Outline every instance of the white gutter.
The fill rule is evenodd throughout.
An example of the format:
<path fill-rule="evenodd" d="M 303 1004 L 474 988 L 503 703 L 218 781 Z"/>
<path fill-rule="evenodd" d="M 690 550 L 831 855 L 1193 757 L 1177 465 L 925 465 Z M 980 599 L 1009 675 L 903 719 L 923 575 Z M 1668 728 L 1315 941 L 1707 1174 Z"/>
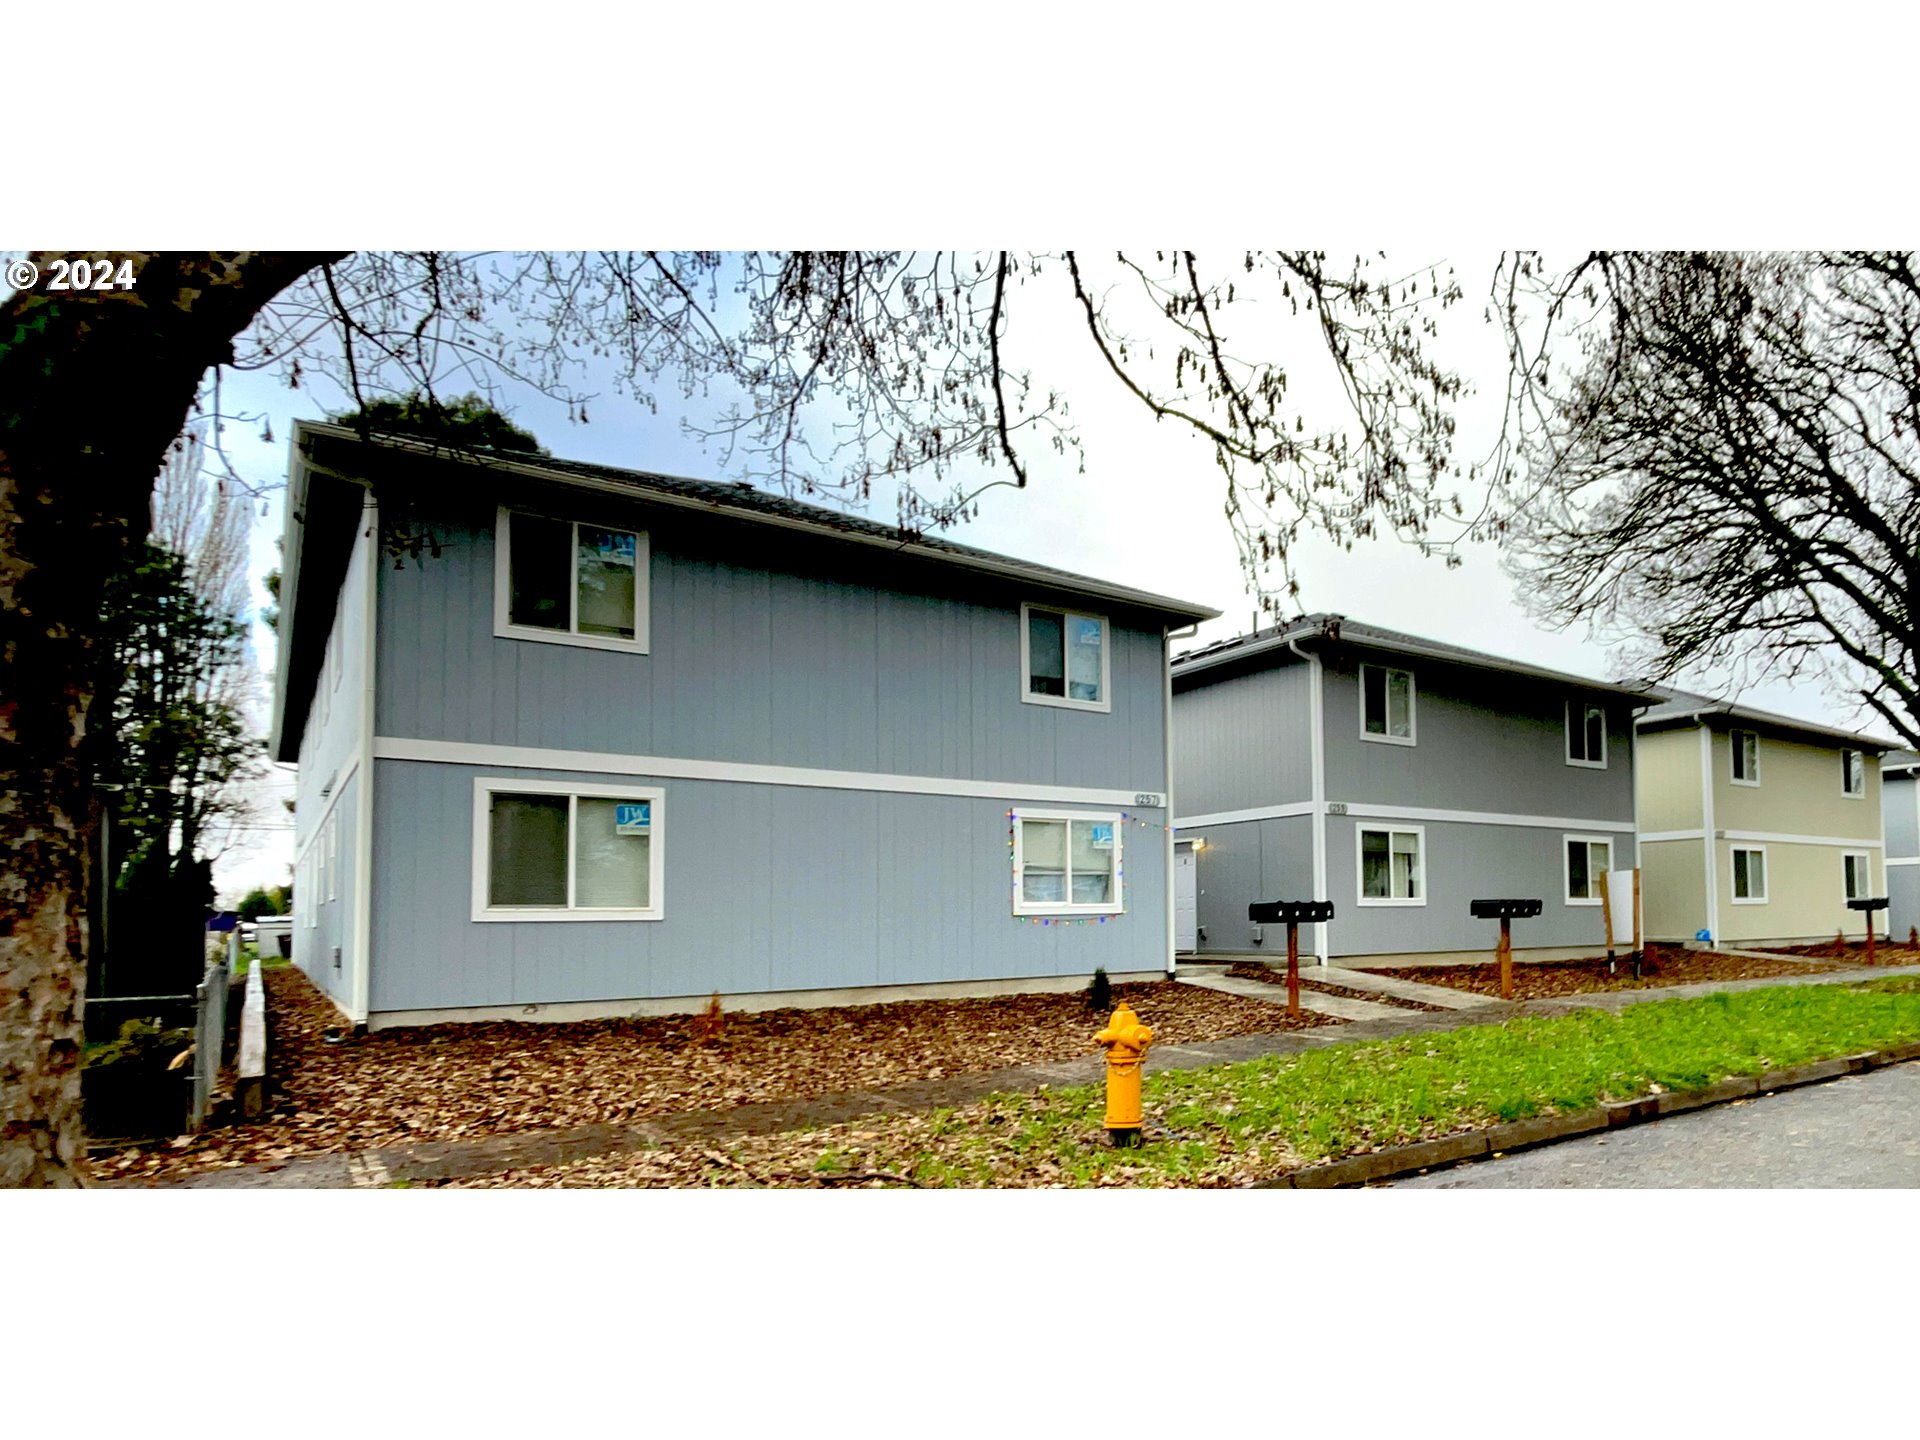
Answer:
<path fill-rule="evenodd" d="M 1706 926 L 1713 944 L 1723 943 L 1718 922 L 1717 853 L 1713 799 L 1714 780 L 1713 767 L 1712 730 L 1702 721 L 1699 725 L 1701 760 L 1701 788 L 1704 870 L 1706 886 Z"/>
<path fill-rule="evenodd" d="M 373 875 L 373 808 L 377 793 L 374 753 L 377 664 L 377 620 L 380 543 L 378 502 L 370 488 L 363 502 L 364 537 L 368 547 L 361 642 L 363 653 L 358 769 L 362 777 L 354 840 L 355 870 L 355 898 L 353 920 L 354 971 L 349 1017 L 356 1026 L 367 1024 L 370 1000 L 371 926 Z"/>
<path fill-rule="evenodd" d="M 1327 824 L 1323 703 L 1324 689 L 1322 662 L 1317 653 L 1310 654 L 1299 650 L 1297 641 L 1289 640 L 1286 647 L 1309 665 L 1309 734 L 1311 777 L 1311 810 L 1313 865 L 1313 900 L 1327 899 Z M 1325 966 L 1329 963 L 1329 948 L 1326 922 L 1313 925 L 1313 950 L 1318 964 Z"/>
<path fill-rule="evenodd" d="M 1164 815 L 1164 878 L 1166 933 L 1166 973 L 1173 979 L 1177 970 L 1176 895 L 1173 772 L 1173 735 L 1171 661 L 1172 631 L 1163 625 L 1163 721 L 1165 756 L 1163 780 L 1165 808 Z"/>

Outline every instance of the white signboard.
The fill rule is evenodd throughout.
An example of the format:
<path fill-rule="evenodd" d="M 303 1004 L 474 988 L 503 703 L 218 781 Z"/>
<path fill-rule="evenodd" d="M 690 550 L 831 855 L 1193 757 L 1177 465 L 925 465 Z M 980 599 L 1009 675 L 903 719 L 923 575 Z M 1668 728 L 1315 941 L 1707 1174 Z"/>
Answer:
<path fill-rule="evenodd" d="M 1637 948 L 1637 942 L 1640 932 L 1634 912 L 1637 873 L 1633 870 L 1614 870 L 1606 876 L 1606 899 L 1608 918 L 1615 949 L 1625 950 Z"/>

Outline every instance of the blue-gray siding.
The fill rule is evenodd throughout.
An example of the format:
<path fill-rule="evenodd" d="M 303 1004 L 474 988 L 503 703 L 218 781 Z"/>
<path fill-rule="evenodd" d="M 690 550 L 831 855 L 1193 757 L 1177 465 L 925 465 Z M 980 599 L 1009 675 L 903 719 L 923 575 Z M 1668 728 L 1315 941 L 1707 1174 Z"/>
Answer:
<path fill-rule="evenodd" d="M 635 524 L 650 531 L 650 653 L 641 656 L 494 636 L 494 510 L 481 506 L 436 522 L 442 555 L 381 570 L 376 731 L 381 736 L 838 769 L 860 772 L 1155 791 L 1167 789 L 1162 634 L 1110 616 L 1112 713 L 1094 713 L 1021 703 L 1020 596 L 929 595 L 795 566 L 771 570 L 736 561 L 699 517 L 655 516 L 594 500 L 592 517 Z"/>
<path fill-rule="evenodd" d="M 1910 865 L 1888 866 L 1886 873 L 1889 907 L 1885 921 L 1885 933 L 1896 940 L 1905 941 L 1912 930 L 1920 926 L 1920 866 Z"/>
<path fill-rule="evenodd" d="M 1411 670 L 1415 681 L 1415 746 L 1389 744 L 1361 739 L 1359 660 L 1350 653 L 1326 661 L 1323 678 L 1328 801 L 1630 822 L 1634 817 L 1630 708 L 1626 701 L 1502 673 L 1382 656 L 1378 663 Z M 1604 770 L 1571 765 L 1566 762 L 1566 703 L 1599 697 L 1608 709 L 1608 765 Z"/>
<path fill-rule="evenodd" d="M 1143 811 L 1122 839 L 1126 913 L 1103 924 L 1034 925 L 1012 916 L 1007 803 L 963 798 L 522 770 L 383 760 L 375 768 L 372 1012 L 591 1001 L 1090 974 L 1097 965 L 1115 973 L 1164 969 L 1167 943 L 1163 811 Z M 475 922 L 471 919 L 473 781 L 480 775 L 661 786 L 665 919 L 621 922 Z"/>
<path fill-rule="evenodd" d="M 1543 828 L 1451 822 L 1416 822 L 1424 832 L 1424 865 L 1428 899 L 1424 906 L 1359 906 L 1355 827 L 1407 828 L 1408 822 L 1330 817 L 1328 824 L 1328 896 L 1336 905 L 1336 918 L 1327 931 L 1332 956 L 1493 949 L 1499 924 L 1469 917 L 1468 904 L 1473 898 L 1538 898 L 1544 902 L 1541 918 L 1512 922 L 1515 948 L 1591 946 L 1597 954 L 1604 948 L 1604 919 L 1598 906 L 1571 906 L 1565 901 L 1564 832 Z M 1631 835 L 1614 836 L 1614 862 L 1623 869 L 1632 863 Z"/>
<path fill-rule="evenodd" d="M 1174 697 L 1174 768 L 1177 808 L 1181 817 L 1214 814 L 1311 799 L 1310 678 L 1308 665 L 1298 663 L 1251 671 L 1227 679 L 1177 690 Z"/>
<path fill-rule="evenodd" d="M 1916 812 L 1916 780 L 1910 774 L 1886 775 L 1883 780 L 1882 809 L 1886 855 L 1890 857 L 1920 856 L 1920 813 Z"/>
<path fill-rule="evenodd" d="M 338 854 L 338 879 L 328 888 L 337 898 L 327 899 L 327 891 L 303 896 L 296 891 L 296 915 L 293 933 L 293 960 L 311 981 L 345 1010 L 352 1005 L 353 981 L 358 961 L 352 928 L 359 879 L 355 868 L 357 815 L 362 791 L 362 774 L 356 770 L 343 784 L 332 811 Z M 319 890 L 318 866 L 309 868 L 307 890 Z M 315 816 L 315 849 L 325 843 L 321 819 Z M 341 958 L 337 969 L 332 959 L 337 946 Z M 315 923 L 309 928 L 304 919 L 311 910 Z"/>
<path fill-rule="evenodd" d="M 1197 921 L 1204 934 L 1197 948 L 1206 953 L 1264 953 L 1274 950 L 1276 939 L 1284 952 L 1284 930 L 1268 926 L 1261 945 L 1254 945 L 1247 911 L 1250 902 L 1314 898 L 1311 819 L 1299 816 L 1180 830 L 1181 838 L 1204 840 L 1196 855 Z"/>

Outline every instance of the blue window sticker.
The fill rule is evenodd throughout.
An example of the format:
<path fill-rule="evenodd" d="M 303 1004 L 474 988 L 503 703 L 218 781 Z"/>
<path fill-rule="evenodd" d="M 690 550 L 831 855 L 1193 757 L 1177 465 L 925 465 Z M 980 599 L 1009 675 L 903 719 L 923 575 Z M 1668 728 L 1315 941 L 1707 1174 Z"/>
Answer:
<path fill-rule="evenodd" d="M 650 832 L 650 801 L 617 803 L 615 813 L 617 835 L 643 835 Z"/>
<path fill-rule="evenodd" d="M 1112 850 L 1114 842 L 1114 825 L 1110 822 L 1094 822 L 1091 826 L 1091 845 L 1094 850 Z"/>

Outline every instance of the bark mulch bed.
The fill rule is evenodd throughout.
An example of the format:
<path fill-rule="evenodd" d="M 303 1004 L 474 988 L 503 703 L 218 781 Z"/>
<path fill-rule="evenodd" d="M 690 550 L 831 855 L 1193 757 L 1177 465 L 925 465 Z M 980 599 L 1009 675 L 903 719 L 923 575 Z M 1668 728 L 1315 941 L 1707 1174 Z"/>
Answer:
<path fill-rule="evenodd" d="M 1308 968 L 1303 967 L 1301 974 L 1302 991 L 1317 992 L 1331 996 L 1371 1002 L 1417 1011 L 1440 1012 L 1448 1008 L 1422 1001 L 1328 983 L 1314 978 Z M 1227 969 L 1229 976 L 1256 980 L 1277 985 L 1284 991 L 1287 981 L 1285 969 L 1272 967 L 1256 962 L 1236 962 Z"/>
<path fill-rule="evenodd" d="M 1649 947 L 1640 980 L 1634 980 L 1629 957 L 1621 953 L 1611 975 L 1604 956 L 1557 962 L 1518 962 L 1513 965 L 1513 997 L 1517 1002 L 1601 991 L 1644 989 L 1738 979 L 1771 978 L 1829 972 L 1850 967 L 1839 964 L 1817 964 L 1789 960 L 1771 961 L 1711 952 Z M 1374 973 L 1496 996 L 1501 993 L 1498 966 L 1491 961 L 1480 964 L 1379 969 Z"/>
<path fill-rule="evenodd" d="M 339 1013 L 296 969 L 268 970 L 271 1104 L 262 1118 L 96 1159 L 92 1170 L 102 1179 L 150 1178 L 321 1153 L 543 1129 L 633 1121 L 677 1112 L 874 1089 L 1007 1067 L 1098 1055 L 1092 1038 L 1108 1017 L 1088 1010 L 1082 994 L 1028 995 L 724 1015 L 718 1038 L 702 1040 L 702 1016 L 685 1016 L 561 1023 L 489 1022 L 389 1030 L 329 1046 L 322 1032 L 344 1024 Z M 1113 986 L 1113 999 L 1129 1003 L 1162 1043 L 1194 1043 L 1292 1028 L 1282 1008 L 1173 981 Z"/>
<path fill-rule="evenodd" d="M 1773 946 L 1755 947 L 1777 953 L 1843 961 L 1849 965 L 1866 966 L 1866 949 L 1864 941 L 1850 941 L 1842 947 L 1828 941 L 1809 945 L 1778 947 Z M 1892 943 L 1882 940 L 1876 943 L 1875 964 L 1888 966 L 1920 964 L 1920 948 L 1903 942 Z"/>

